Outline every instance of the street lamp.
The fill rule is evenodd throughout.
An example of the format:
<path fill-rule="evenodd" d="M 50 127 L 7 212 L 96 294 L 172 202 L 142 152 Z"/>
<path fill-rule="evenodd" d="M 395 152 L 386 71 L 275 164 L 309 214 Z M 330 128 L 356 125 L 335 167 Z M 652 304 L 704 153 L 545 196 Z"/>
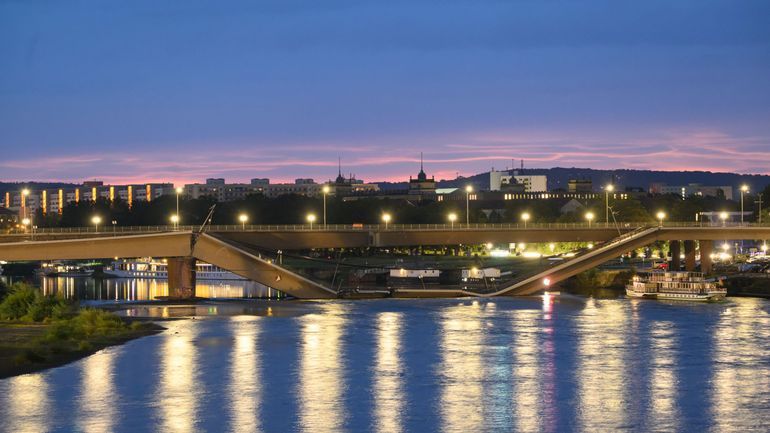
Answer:
<path fill-rule="evenodd" d="M 609 193 L 614 191 L 614 185 L 612 184 L 608 184 L 605 188 L 605 226 L 606 228 L 609 224 Z"/>
<path fill-rule="evenodd" d="M 31 221 L 29 218 L 25 217 L 26 218 L 23 218 L 21 222 L 24 228 L 25 232 L 26 232 L 28 227 L 31 223 Z"/>
<path fill-rule="evenodd" d="M 92 224 L 96 225 L 95 226 L 95 232 L 98 232 L 98 226 L 101 222 L 102 220 L 100 216 L 93 216 L 91 220 Z"/>
<path fill-rule="evenodd" d="M 330 188 L 329 185 L 325 185 L 322 187 L 323 199 L 323 220 L 324 228 L 326 228 L 327 222 L 327 204 L 326 206 L 327 196 L 330 192 Z"/>
<path fill-rule="evenodd" d="M 589 228 L 591 228 L 591 226 L 592 222 L 595 217 L 594 213 L 590 211 L 585 214 L 585 217 L 588 222 Z"/>
<path fill-rule="evenodd" d="M 656 216 L 659 221 L 659 226 L 662 227 L 663 227 L 663 221 L 666 216 L 665 212 L 661 211 L 658 211 L 656 215 Z"/>
<path fill-rule="evenodd" d="M 242 213 L 242 214 L 239 215 L 238 220 L 241 222 L 242 226 L 242 230 L 245 230 L 245 224 L 248 220 L 248 215 Z"/>
<path fill-rule="evenodd" d="M 724 226 L 726 225 L 726 221 L 728 217 L 728 216 L 727 212 L 723 212 L 720 212 L 719 217 L 722 221 L 722 225 Z"/>
<path fill-rule="evenodd" d="M 172 215 L 171 214 L 170 221 L 172 222 L 174 226 L 174 230 L 177 230 L 179 220 L 179 216 L 176 214 Z"/>
<path fill-rule="evenodd" d="M 524 223 L 524 227 L 526 230 L 527 226 L 527 223 L 530 218 L 530 214 L 528 212 L 524 212 L 523 214 L 522 212 L 521 218 Z"/>
<path fill-rule="evenodd" d="M 382 215 L 382 219 L 385 224 L 385 228 L 386 230 L 388 229 L 388 225 L 391 220 L 391 216 L 389 213 L 385 213 Z"/>
<path fill-rule="evenodd" d="M 182 187 L 178 187 L 175 189 L 176 195 L 176 211 L 177 223 L 179 219 L 178 214 L 179 216 L 179 195 L 183 193 L 183 189 Z"/>
<path fill-rule="evenodd" d="M 310 229 L 312 230 L 313 226 L 313 224 L 316 220 L 316 215 L 312 213 L 311 213 L 306 216 L 306 219 L 310 225 Z"/>
<path fill-rule="evenodd" d="M 740 188 L 741 194 L 741 214 L 740 218 L 741 224 L 742 226 L 744 222 L 744 194 L 749 192 L 749 188 L 748 185 L 743 184 Z"/>
<path fill-rule="evenodd" d="M 457 219 L 457 214 L 455 213 L 450 213 L 448 216 L 448 220 L 449 220 L 451 225 L 451 229 L 453 229 L 454 224 Z"/>
<path fill-rule="evenodd" d="M 474 192 L 473 191 L 473 186 L 468 184 L 465 188 L 466 194 L 466 225 L 469 225 L 469 199 L 470 193 Z"/>

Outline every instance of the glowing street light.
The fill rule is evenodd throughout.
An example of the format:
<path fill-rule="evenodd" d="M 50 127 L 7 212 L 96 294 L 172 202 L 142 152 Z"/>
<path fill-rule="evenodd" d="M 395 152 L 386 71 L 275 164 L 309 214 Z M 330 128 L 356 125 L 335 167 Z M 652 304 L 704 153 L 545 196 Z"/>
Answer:
<path fill-rule="evenodd" d="M 22 217 L 26 217 L 27 216 L 26 209 L 26 197 L 30 194 L 30 190 L 26 188 L 25 188 L 21 190 L 21 201 Z"/>
<path fill-rule="evenodd" d="M 666 216 L 665 212 L 661 211 L 658 211 L 656 215 L 656 217 L 659 221 L 659 226 L 662 227 L 663 227 L 663 221 Z"/>
<path fill-rule="evenodd" d="M 173 214 L 175 215 L 171 215 L 170 220 L 173 224 L 174 226 L 174 230 L 177 230 L 179 221 L 179 217 L 178 214 Z"/>
<path fill-rule="evenodd" d="M 592 221 L 593 221 L 595 217 L 594 213 L 589 211 L 585 215 L 585 217 L 588 222 L 589 228 L 591 228 Z"/>
<path fill-rule="evenodd" d="M 31 223 L 31 222 L 30 218 L 25 218 L 27 217 L 23 218 L 21 222 L 23 226 L 25 231 L 26 231 L 28 227 Z"/>
<path fill-rule="evenodd" d="M 740 187 L 741 197 L 741 212 L 740 221 L 742 226 L 744 222 L 744 213 L 743 215 L 744 209 L 744 194 L 748 193 L 749 189 L 748 185 L 745 184 Z"/>
<path fill-rule="evenodd" d="M 723 211 L 724 212 L 720 212 L 719 217 L 722 221 L 722 225 L 724 226 L 726 225 L 726 221 L 728 217 L 728 213 Z"/>
<path fill-rule="evenodd" d="M 179 216 L 178 218 L 179 212 L 179 195 L 183 193 L 183 189 L 182 187 L 178 187 L 175 189 L 176 195 L 176 209 L 177 223 L 179 218 Z"/>
<path fill-rule="evenodd" d="M 466 225 L 469 225 L 469 197 L 470 195 L 473 191 L 473 186 L 468 184 L 465 188 L 466 196 Z"/>
<path fill-rule="evenodd" d="M 310 226 L 311 231 L 313 227 L 313 224 L 316 220 L 316 215 L 312 213 L 311 213 L 306 216 L 306 217 L 307 222 L 311 225 Z"/>
<path fill-rule="evenodd" d="M 554 253 L 555 249 L 555 245 L 554 243 L 550 243 L 549 246 L 550 252 L 553 253 Z"/>
<path fill-rule="evenodd" d="M 386 231 L 388 229 L 388 225 L 391 220 L 391 215 L 388 213 L 384 213 L 381 218 L 383 219 L 381 220 L 385 223 L 385 227 Z"/>
<path fill-rule="evenodd" d="M 322 187 L 323 199 L 323 220 L 324 228 L 326 228 L 327 222 L 327 207 L 326 203 L 327 199 L 327 195 L 330 193 L 330 189 L 329 185 L 325 185 Z"/>
<path fill-rule="evenodd" d="M 450 222 L 452 230 L 454 225 L 454 224 L 457 219 L 457 214 L 455 213 L 451 213 L 448 215 L 448 219 Z"/>
<path fill-rule="evenodd" d="M 91 220 L 92 224 L 94 224 L 95 228 L 95 232 L 98 232 L 98 226 L 101 222 L 102 220 L 100 216 L 93 216 Z"/>
<path fill-rule="evenodd" d="M 614 186 L 613 184 L 609 184 L 604 188 L 605 190 L 605 226 L 606 228 L 609 224 L 609 193 L 614 191 Z"/>
<path fill-rule="evenodd" d="M 524 223 L 524 227 L 526 230 L 527 226 L 527 223 L 530 218 L 530 214 L 528 212 L 524 212 L 523 214 L 522 212 L 521 218 Z"/>
<path fill-rule="evenodd" d="M 249 219 L 248 215 L 244 213 L 243 213 L 238 216 L 238 221 L 241 222 L 242 226 L 242 230 L 245 230 L 245 225 L 246 223 Z"/>

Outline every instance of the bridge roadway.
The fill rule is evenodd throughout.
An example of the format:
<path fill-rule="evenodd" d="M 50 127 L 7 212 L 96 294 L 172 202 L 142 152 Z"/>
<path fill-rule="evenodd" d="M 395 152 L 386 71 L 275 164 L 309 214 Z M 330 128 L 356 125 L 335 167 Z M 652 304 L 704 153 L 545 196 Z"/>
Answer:
<path fill-rule="evenodd" d="M 489 242 L 602 242 L 601 246 L 587 253 L 496 292 L 483 294 L 459 290 L 399 290 L 398 296 L 491 296 L 531 294 L 546 288 L 546 279 L 552 285 L 629 251 L 659 240 L 714 241 L 745 239 L 770 239 L 770 225 L 716 226 L 705 227 L 683 224 L 640 229 L 638 225 L 621 228 L 590 227 L 579 224 L 523 227 L 515 225 L 489 225 L 463 227 L 442 225 L 402 226 L 329 227 L 325 230 L 303 226 L 271 230 L 237 226 L 213 226 L 207 233 L 198 234 L 185 230 L 169 231 L 164 227 L 145 231 L 93 233 L 87 230 L 47 231 L 23 235 L 12 234 L 0 237 L 0 260 L 8 261 L 138 257 L 192 258 L 210 263 L 299 298 L 336 298 L 336 291 L 279 266 L 244 246 L 267 250 L 350 247 L 387 247 L 398 246 L 475 244 Z M 180 278 L 171 275 L 190 270 L 190 264 L 169 260 L 169 283 Z M 194 292 L 194 277 L 190 287 L 185 288 Z"/>

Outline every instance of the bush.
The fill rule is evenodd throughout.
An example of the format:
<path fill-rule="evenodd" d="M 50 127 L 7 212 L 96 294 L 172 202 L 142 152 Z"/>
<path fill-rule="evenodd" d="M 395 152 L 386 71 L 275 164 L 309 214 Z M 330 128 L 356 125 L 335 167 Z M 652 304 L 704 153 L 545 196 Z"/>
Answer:
<path fill-rule="evenodd" d="M 10 287 L 10 292 L 3 300 L 0 304 L 0 320 L 16 320 L 32 322 L 40 322 L 45 320 L 62 318 L 71 313 L 75 305 L 57 296 L 46 296 L 41 294 L 31 286 L 23 283 L 16 283 Z"/>

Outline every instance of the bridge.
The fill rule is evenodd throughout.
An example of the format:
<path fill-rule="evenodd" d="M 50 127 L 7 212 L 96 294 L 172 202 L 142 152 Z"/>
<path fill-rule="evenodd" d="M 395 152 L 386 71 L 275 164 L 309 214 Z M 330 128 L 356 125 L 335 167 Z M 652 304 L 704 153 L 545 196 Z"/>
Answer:
<path fill-rule="evenodd" d="M 0 235 L 0 260 L 9 261 L 89 259 L 121 257 L 163 257 L 168 259 L 169 292 L 171 297 L 187 298 L 195 295 L 195 261 L 202 260 L 298 298 L 324 299 L 338 297 L 337 291 L 325 284 L 303 276 L 276 263 L 274 259 L 263 255 L 258 251 L 303 250 L 318 248 L 346 248 L 448 245 L 494 243 L 596 242 L 598 246 L 570 260 L 514 282 L 498 290 L 488 293 L 465 290 L 435 289 L 399 289 L 393 295 L 407 297 L 453 296 L 509 296 L 533 294 L 577 274 L 637 248 L 659 241 L 671 241 L 672 267 L 680 267 L 680 240 L 684 243 L 685 266 L 689 271 L 695 268 L 696 240 L 700 246 L 702 271 L 709 272 L 712 265 L 710 255 L 714 241 L 737 240 L 758 240 L 770 238 L 770 225 L 743 224 L 705 225 L 686 223 L 668 223 L 664 226 L 651 226 L 644 224 L 625 224 L 621 227 L 566 223 L 530 224 L 526 227 L 520 224 L 418 225 L 337 225 L 311 227 L 306 225 L 264 226 L 212 226 L 202 233 L 195 232 L 192 227 L 155 226 L 125 227 L 98 231 L 94 228 L 41 229 L 33 232 Z"/>

